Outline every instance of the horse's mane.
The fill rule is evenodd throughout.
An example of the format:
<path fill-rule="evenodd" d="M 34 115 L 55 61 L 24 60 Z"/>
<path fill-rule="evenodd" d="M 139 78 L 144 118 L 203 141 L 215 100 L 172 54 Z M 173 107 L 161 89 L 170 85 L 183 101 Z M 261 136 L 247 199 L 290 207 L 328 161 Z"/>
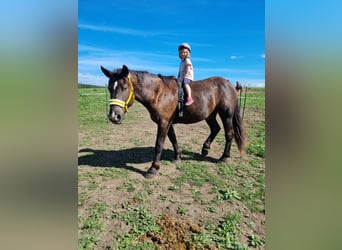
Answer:
<path fill-rule="evenodd" d="M 136 72 L 139 79 L 140 79 L 144 78 L 145 74 L 151 74 L 149 72 L 145 71 L 134 71 Z"/>
<path fill-rule="evenodd" d="M 142 79 L 146 77 L 146 75 L 152 76 L 157 77 L 155 76 L 159 77 L 166 86 L 170 87 L 172 81 L 176 81 L 176 77 L 174 76 L 166 76 L 159 74 L 153 74 L 147 71 L 134 71 L 137 75 L 139 79 Z"/>
<path fill-rule="evenodd" d="M 172 81 L 176 81 L 176 77 L 174 76 L 163 76 L 165 75 L 158 74 L 158 77 L 163 81 L 165 85 L 170 86 L 170 82 Z"/>

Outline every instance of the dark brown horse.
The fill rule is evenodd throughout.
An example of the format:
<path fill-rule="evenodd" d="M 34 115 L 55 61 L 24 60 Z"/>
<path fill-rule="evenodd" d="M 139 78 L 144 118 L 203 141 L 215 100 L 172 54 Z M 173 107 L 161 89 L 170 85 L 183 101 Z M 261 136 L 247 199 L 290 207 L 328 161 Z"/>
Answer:
<path fill-rule="evenodd" d="M 181 151 L 178 146 L 173 124 L 178 123 L 190 124 L 205 120 L 210 128 L 210 134 L 204 143 L 201 152 L 203 156 L 207 155 L 212 142 L 220 130 L 220 127 L 216 119 L 218 113 L 224 126 L 226 143 L 223 153 L 219 161 L 225 162 L 230 155 L 230 150 L 233 137 L 234 137 L 241 154 L 244 150 L 245 146 L 245 137 L 239 110 L 237 93 L 231 83 L 225 79 L 220 77 L 213 77 L 198 81 L 191 82 L 192 96 L 194 100 L 193 104 L 189 106 L 184 106 L 184 116 L 179 118 L 177 109 L 178 103 L 178 88 L 176 78 L 152 74 L 145 71 L 133 71 L 128 69 L 124 64 L 122 69 L 111 71 L 101 66 L 102 72 L 109 78 L 108 87 L 110 94 L 110 109 L 108 115 L 110 121 L 117 124 L 121 123 L 126 112 L 136 99 L 146 107 L 150 114 L 151 118 L 158 126 L 158 131 L 155 146 L 155 155 L 151 166 L 145 175 L 146 179 L 155 176 L 160 167 L 160 160 L 166 136 L 170 139 L 174 149 L 174 160 L 180 160 L 181 155 Z"/>

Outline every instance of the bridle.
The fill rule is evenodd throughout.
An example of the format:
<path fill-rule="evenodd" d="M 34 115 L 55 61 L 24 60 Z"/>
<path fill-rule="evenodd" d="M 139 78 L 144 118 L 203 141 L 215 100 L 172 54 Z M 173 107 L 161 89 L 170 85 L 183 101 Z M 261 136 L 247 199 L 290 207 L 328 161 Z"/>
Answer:
<path fill-rule="evenodd" d="M 110 99 L 109 102 L 110 105 L 116 105 L 124 109 L 126 113 L 128 110 L 128 105 L 131 101 L 133 98 L 133 101 L 135 97 L 134 94 L 134 90 L 133 85 L 131 80 L 131 76 L 129 72 L 128 76 L 129 86 L 129 95 L 126 101 L 125 102 L 121 100 L 117 99 Z"/>

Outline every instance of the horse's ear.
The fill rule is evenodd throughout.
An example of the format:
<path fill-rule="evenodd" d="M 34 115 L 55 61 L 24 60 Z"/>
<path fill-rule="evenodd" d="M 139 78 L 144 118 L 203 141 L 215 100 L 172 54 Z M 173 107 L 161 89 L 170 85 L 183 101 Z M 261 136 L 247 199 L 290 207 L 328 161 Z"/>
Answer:
<path fill-rule="evenodd" d="M 122 73 L 126 76 L 128 76 L 129 72 L 129 70 L 127 66 L 125 65 L 123 65 L 122 69 Z"/>
<path fill-rule="evenodd" d="M 101 65 L 101 69 L 105 76 L 106 75 L 109 79 L 111 77 L 112 73 L 112 72 L 108 70 Z"/>

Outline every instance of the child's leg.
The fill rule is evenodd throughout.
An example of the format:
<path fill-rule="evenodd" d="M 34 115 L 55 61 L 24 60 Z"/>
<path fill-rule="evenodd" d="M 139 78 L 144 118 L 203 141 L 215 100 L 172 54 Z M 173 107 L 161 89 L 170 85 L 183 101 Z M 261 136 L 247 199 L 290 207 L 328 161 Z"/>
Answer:
<path fill-rule="evenodd" d="M 185 89 L 188 97 L 191 97 L 191 89 L 189 85 L 190 84 L 184 84 Z"/>
<path fill-rule="evenodd" d="M 185 105 L 188 106 L 192 104 L 193 102 L 193 100 L 191 94 L 191 89 L 189 85 L 188 84 L 184 84 L 184 87 L 186 91 L 188 96 L 187 95 L 187 99 Z"/>

